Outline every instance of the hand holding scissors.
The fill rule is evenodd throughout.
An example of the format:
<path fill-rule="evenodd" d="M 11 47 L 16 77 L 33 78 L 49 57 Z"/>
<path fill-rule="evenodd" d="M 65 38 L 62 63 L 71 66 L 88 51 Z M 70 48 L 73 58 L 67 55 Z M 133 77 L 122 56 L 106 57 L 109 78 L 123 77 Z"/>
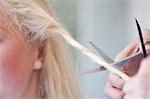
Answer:
<path fill-rule="evenodd" d="M 124 93 L 122 90 L 124 85 L 125 81 L 118 76 L 112 73 L 110 73 L 109 78 L 107 84 L 105 88 L 105 92 L 107 96 L 111 99 L 113 98 L 114 99 L 123 99 Z M 142 49 L 143 49 L 141 46 L 142 55 L 138 56 L 139 57 L 135 57 L 130 61 L 129 61 L 120 68 L 121 70 L 122 71 L 129 75 L 130 76 L 132 76 L 136 74 L 140 65 L 141 61 L 145 55 L 142 54 L 144 53 Z M 139 52 L 139 50 L 137 50 L 138 45 L 139 46 L 138 42 L 133 41 L 128 47 L 119 54 L 118 59 L 121 59 L 129 55 L 133 54 L 133 55 L 137 52 Z M 150 40 L 150 30 L 146 29 L 145 31 L 144 29 L 144 34 L 143 38 L 144 38 L 143 42 L 146 41 L 148 42 L 145 42 L 145 49 L 147 49 L 146 51 L 146 55 L 149 51 L 150 53 L 149 46 L 150 44 L 148 40 Z M 133 51 L 134 50 L 136 51 Z"/>
<path fill-rule="evenodd" d="M 99 55 L 101 57 L 107 62 L 111 64 L 113 66 L 117 68 L 120 68 L 121 67 L 129 61 L 133 60 L 133 59 L 142 55 L 145 57 L 147 56 L 147 54 L 145 44 L 146 44 L 150 43 L 150 40 L 144 40 L 143 37 L 141 29 L 139 24 L 137 20 L 136 21 L 136 22 L 139 34 L 140 41 L 139 48 L 138 52 L 135 53 L 120 60 L 119 61 L 115 61 L 112 59 L 107 55 L 98 47 L 92 42 L 90 40 L 90 43 L 92 46 L 96 51 Z M 105 67 L 101 66 L 100 67 L 84 72 L 87 73 L 93 73 L 102 71 L 106 70 Z M 149 48 L 150 47 L 146 48 L 149 49 Z"/>

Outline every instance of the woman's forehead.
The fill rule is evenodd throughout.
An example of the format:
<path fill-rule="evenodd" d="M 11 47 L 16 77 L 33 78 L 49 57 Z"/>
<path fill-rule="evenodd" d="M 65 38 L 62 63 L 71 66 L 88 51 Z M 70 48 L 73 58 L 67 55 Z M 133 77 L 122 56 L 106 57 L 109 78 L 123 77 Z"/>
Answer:
<path fill-rule="evenodd" d="M 7 26 L 10 25 L 11 21 L 10 23 L 10 19 L 9 16 L 5 13 L 0 11 L 0 27 L 1 29 L 5 29 L 9 27 Z"/>
<path fill-rule="evenodd" d="M 16 21 L 13 21 L 12 17 L 11 17 L 8 15 L 4 13 L 2 14 L 0 11 L 0 37 L 5 37 L 9 39 L 12 39 L 17 42 L 21 43 L 25 43 L 26 41 L 26 36 L 23 30 L 18 26 L 16 25 L 18 24 L 14 23 Z"/>
<path fill-rule="evenodd" d="M 0 12 L 0 34 L 3 33 L 3 34 L 7 34 L 8 35 L 13 33 L 13 35 L 17 33 L 18 32 L 19 32 L 17 28 L 9 16 L 10 15 L 8 15 L 5 13 Z"/>
<path fill-rule="evenodd" d="M 7 16 L 1 13 L 0 14 L 0 33 L 1 35 L 3 32 L 3 35 L 5 31 L 5 35 L 7 33 L 9 29 L 8 30 L 9 26 L 8 28 L 8 21 L 9 23 Z"/>

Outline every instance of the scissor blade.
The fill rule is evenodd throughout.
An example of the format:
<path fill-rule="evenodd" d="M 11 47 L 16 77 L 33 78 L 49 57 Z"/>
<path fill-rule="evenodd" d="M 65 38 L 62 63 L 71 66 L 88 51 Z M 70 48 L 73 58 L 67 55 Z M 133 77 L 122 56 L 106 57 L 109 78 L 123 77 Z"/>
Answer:
<path fill-rule="evenodd" d="M 84 74 L 89 74 L 99 72 L 106 70 L 107 69 L 103 66 L 101 66 L 99 67 L 85 71 L 85 72 L 82 73 Z"/>
<path fill-rule="evenodd" d="M 121 67 L 127 62 L 135 58 L 136 57 L 138 57 L 143 54 L 142 53 L 141 51 L 139 52 L 138 52 L 134 54 L 122 59 L 119 61 L 112 63 L 113 66 L 117 68 Z"/>
<path fill-rule="evenodd" d="M 99 55 L 100 56 L 107 62 L 109 63 L 113 63 L 115 61 L 112 59 L 107 55 L 98 47 L 92 42 L 91 41 L 89 42 Z"/>
<path fill-rule="evenodd" d="M 120 68 L 121 67 L 127 62 L 135 58 L 135 57 L 139 57 L 137 56 L 142 55 L 142 52 L 138 52 L 134 54 L 125 58 L 121 59 L 122 60 L 109 64 L 115 67 L 116 68 Z M 89 70 L 83 73 L 86 73 L 84 74 L 90 73 L 94 73 L 107 70 L 104 66 L 101 66 L 94 69 L 90 70 Z"/>

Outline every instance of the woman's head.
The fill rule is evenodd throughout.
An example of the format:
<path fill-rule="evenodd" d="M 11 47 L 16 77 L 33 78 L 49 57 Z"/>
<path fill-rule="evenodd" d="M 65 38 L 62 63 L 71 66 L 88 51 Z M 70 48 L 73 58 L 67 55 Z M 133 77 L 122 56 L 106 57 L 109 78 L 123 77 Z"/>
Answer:
<path fill-rule="evenodd" d="M 10 17 L 6 14 L 8 13 L 1 12 L 0 15 L 0 57 L 0 98 L 5 99 L 9 99 L 12 97 L 20 97 L 22 93 L 22 95 L 23 95 L 27 88 L 32 76 L 33 76 L 33 71 L 36 70 L 35 67 L 39 67 L 37 65 L 38 63 L 40 67 L 39 61 L 40 63 L 40 57 L 37 57 L 39 53 L 38 48 L 32 45 L 31 42 L 27 42 L 27 39 L 24 34 L 22 30 L 18 28 L 17 30 L 17 26 L 10 20 Z"/>
<path fill-rule="evenodd" d="M 0 0 L 0 38 L 1 36 L 0 43 L 0 98 L 6 99 L 15 98 L 13 99 L 24 98 L 28 98 L 35 95 L 39 98 L 46 99 L 52 98 L 54 99 L 59 98 L 63 99 L 70 98 L 79 98 L 79 93 L 77 93 L 78 87 L 73 85 L 76 85 L 76 81 L 74 76 L 72 73 L 73 71 L 71 65 L 68 61 L 68 59 L 64 45 L 63 41 L 60 36 L 57 32 L 61 33 L 62 29 L 59 25 L 54 19 L 50 13 L 48 8 L 44 6 L 46 6 L 44 0 Z"/>

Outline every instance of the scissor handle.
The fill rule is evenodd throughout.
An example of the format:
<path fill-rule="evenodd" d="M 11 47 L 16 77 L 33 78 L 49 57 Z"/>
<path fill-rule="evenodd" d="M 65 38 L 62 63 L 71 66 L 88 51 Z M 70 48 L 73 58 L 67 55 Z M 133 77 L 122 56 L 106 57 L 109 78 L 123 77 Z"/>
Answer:
<path fill-rule="evenodd" d="M 144 40 L 144 45 L 146 43 L 150 43 L 150 40 Z"/>

